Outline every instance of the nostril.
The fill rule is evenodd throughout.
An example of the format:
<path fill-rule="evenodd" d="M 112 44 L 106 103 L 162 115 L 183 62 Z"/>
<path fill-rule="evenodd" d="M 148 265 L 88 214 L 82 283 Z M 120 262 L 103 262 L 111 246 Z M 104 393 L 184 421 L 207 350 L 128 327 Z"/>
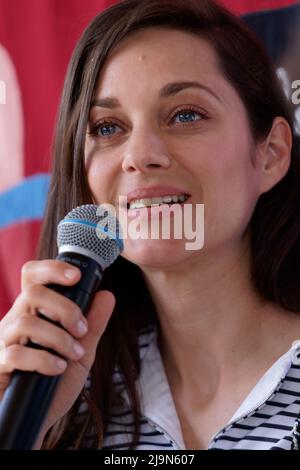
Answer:
<path fill-rule="evenodd" d="M 136 170 L 137 169 L 133 166 L 129 166 L 128 168 L 127 166 L 127 171 L 130 172 L 135 172 Z"/>

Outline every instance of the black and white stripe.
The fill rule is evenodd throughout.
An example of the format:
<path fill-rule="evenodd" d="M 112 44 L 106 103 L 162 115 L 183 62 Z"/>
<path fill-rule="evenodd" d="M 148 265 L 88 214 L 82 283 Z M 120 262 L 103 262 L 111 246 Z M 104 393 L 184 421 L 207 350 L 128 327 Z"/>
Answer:
<path fill-rule="evenodd" d="M 208 446 L 208 450 L 291 450 L 293 441 L 293 430 L 297 422 L 297 418 L 300 411 L 300 368 L 298 356 L 300 348 L 299 341 L 264 375 L 264 386 L 259 382 L 255 388 L 247 398 L 247 405 L 253 403 L 266 392 L 266 379 L 275 380 L 270 393 L 263 402 L 247 410 L 247 406 L 241 406 L 237 413 L 241 410 L 240 414 L 222 430 L 215 435 Z M 156 330 L 152 328 L 142 332 L 139 338 L 141 365 L 141 372 L 138 384 L 138 388 L 142 405 L 142 414 L 140 418 L 140 433 L 136 450 L 185 450 L 179 422 L 162 363 L 157 343 Z M 114 408 L 107 431 L 105 435 L 102 449 L 111 450 L 118 449 L 127 450 L 132 439 L 134 430 L 132 414 L 127 394 L 123 391 L 124 404 Z M 116 368 L 114 380 L 118 387 L 123 387 L 122 375 Z"/>

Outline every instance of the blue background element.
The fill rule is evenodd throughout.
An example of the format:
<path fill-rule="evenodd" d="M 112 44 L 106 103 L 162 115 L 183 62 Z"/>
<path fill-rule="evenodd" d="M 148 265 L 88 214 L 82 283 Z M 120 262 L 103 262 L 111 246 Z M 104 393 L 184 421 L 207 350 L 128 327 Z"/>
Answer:
<path fill-rule="evenodd" d="M 11 189 L 0 194 L 0 229 L 5 228 L 15 223 L 43 218 L 49 188 L 50 176 L 51 175 L 43 173 L 28 177 L 19 184 Z"/>

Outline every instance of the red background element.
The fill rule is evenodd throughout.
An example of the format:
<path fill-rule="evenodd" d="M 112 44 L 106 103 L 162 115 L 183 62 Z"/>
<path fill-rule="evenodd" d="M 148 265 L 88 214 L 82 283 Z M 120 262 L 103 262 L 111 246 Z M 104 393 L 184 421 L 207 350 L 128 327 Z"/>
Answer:
<path fill-rule="evenodd" d="M 222 0 L 221 4 L 222 3 L 237 14 L 243 14 L 270 9 L 286 7 L 297 3 L 297 0 Z"/>

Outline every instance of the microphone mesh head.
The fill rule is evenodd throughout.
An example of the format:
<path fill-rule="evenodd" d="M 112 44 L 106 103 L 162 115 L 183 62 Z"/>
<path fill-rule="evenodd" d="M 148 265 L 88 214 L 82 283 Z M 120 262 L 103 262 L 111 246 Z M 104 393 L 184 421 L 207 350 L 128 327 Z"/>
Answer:
<path fill-rule="evenodd" d="M 90 204 L 80 206 L 70 211 L 58 225 L 57 242 L 59 253 L 68 252 L 76 252 L 90 257 L 98 261 L 103 270 L 114 262 L 123 249 L 123 243 L 120 234 L 120 228 L 119 223 L 115 215 L 104 206 L 100 206 Z"/>

